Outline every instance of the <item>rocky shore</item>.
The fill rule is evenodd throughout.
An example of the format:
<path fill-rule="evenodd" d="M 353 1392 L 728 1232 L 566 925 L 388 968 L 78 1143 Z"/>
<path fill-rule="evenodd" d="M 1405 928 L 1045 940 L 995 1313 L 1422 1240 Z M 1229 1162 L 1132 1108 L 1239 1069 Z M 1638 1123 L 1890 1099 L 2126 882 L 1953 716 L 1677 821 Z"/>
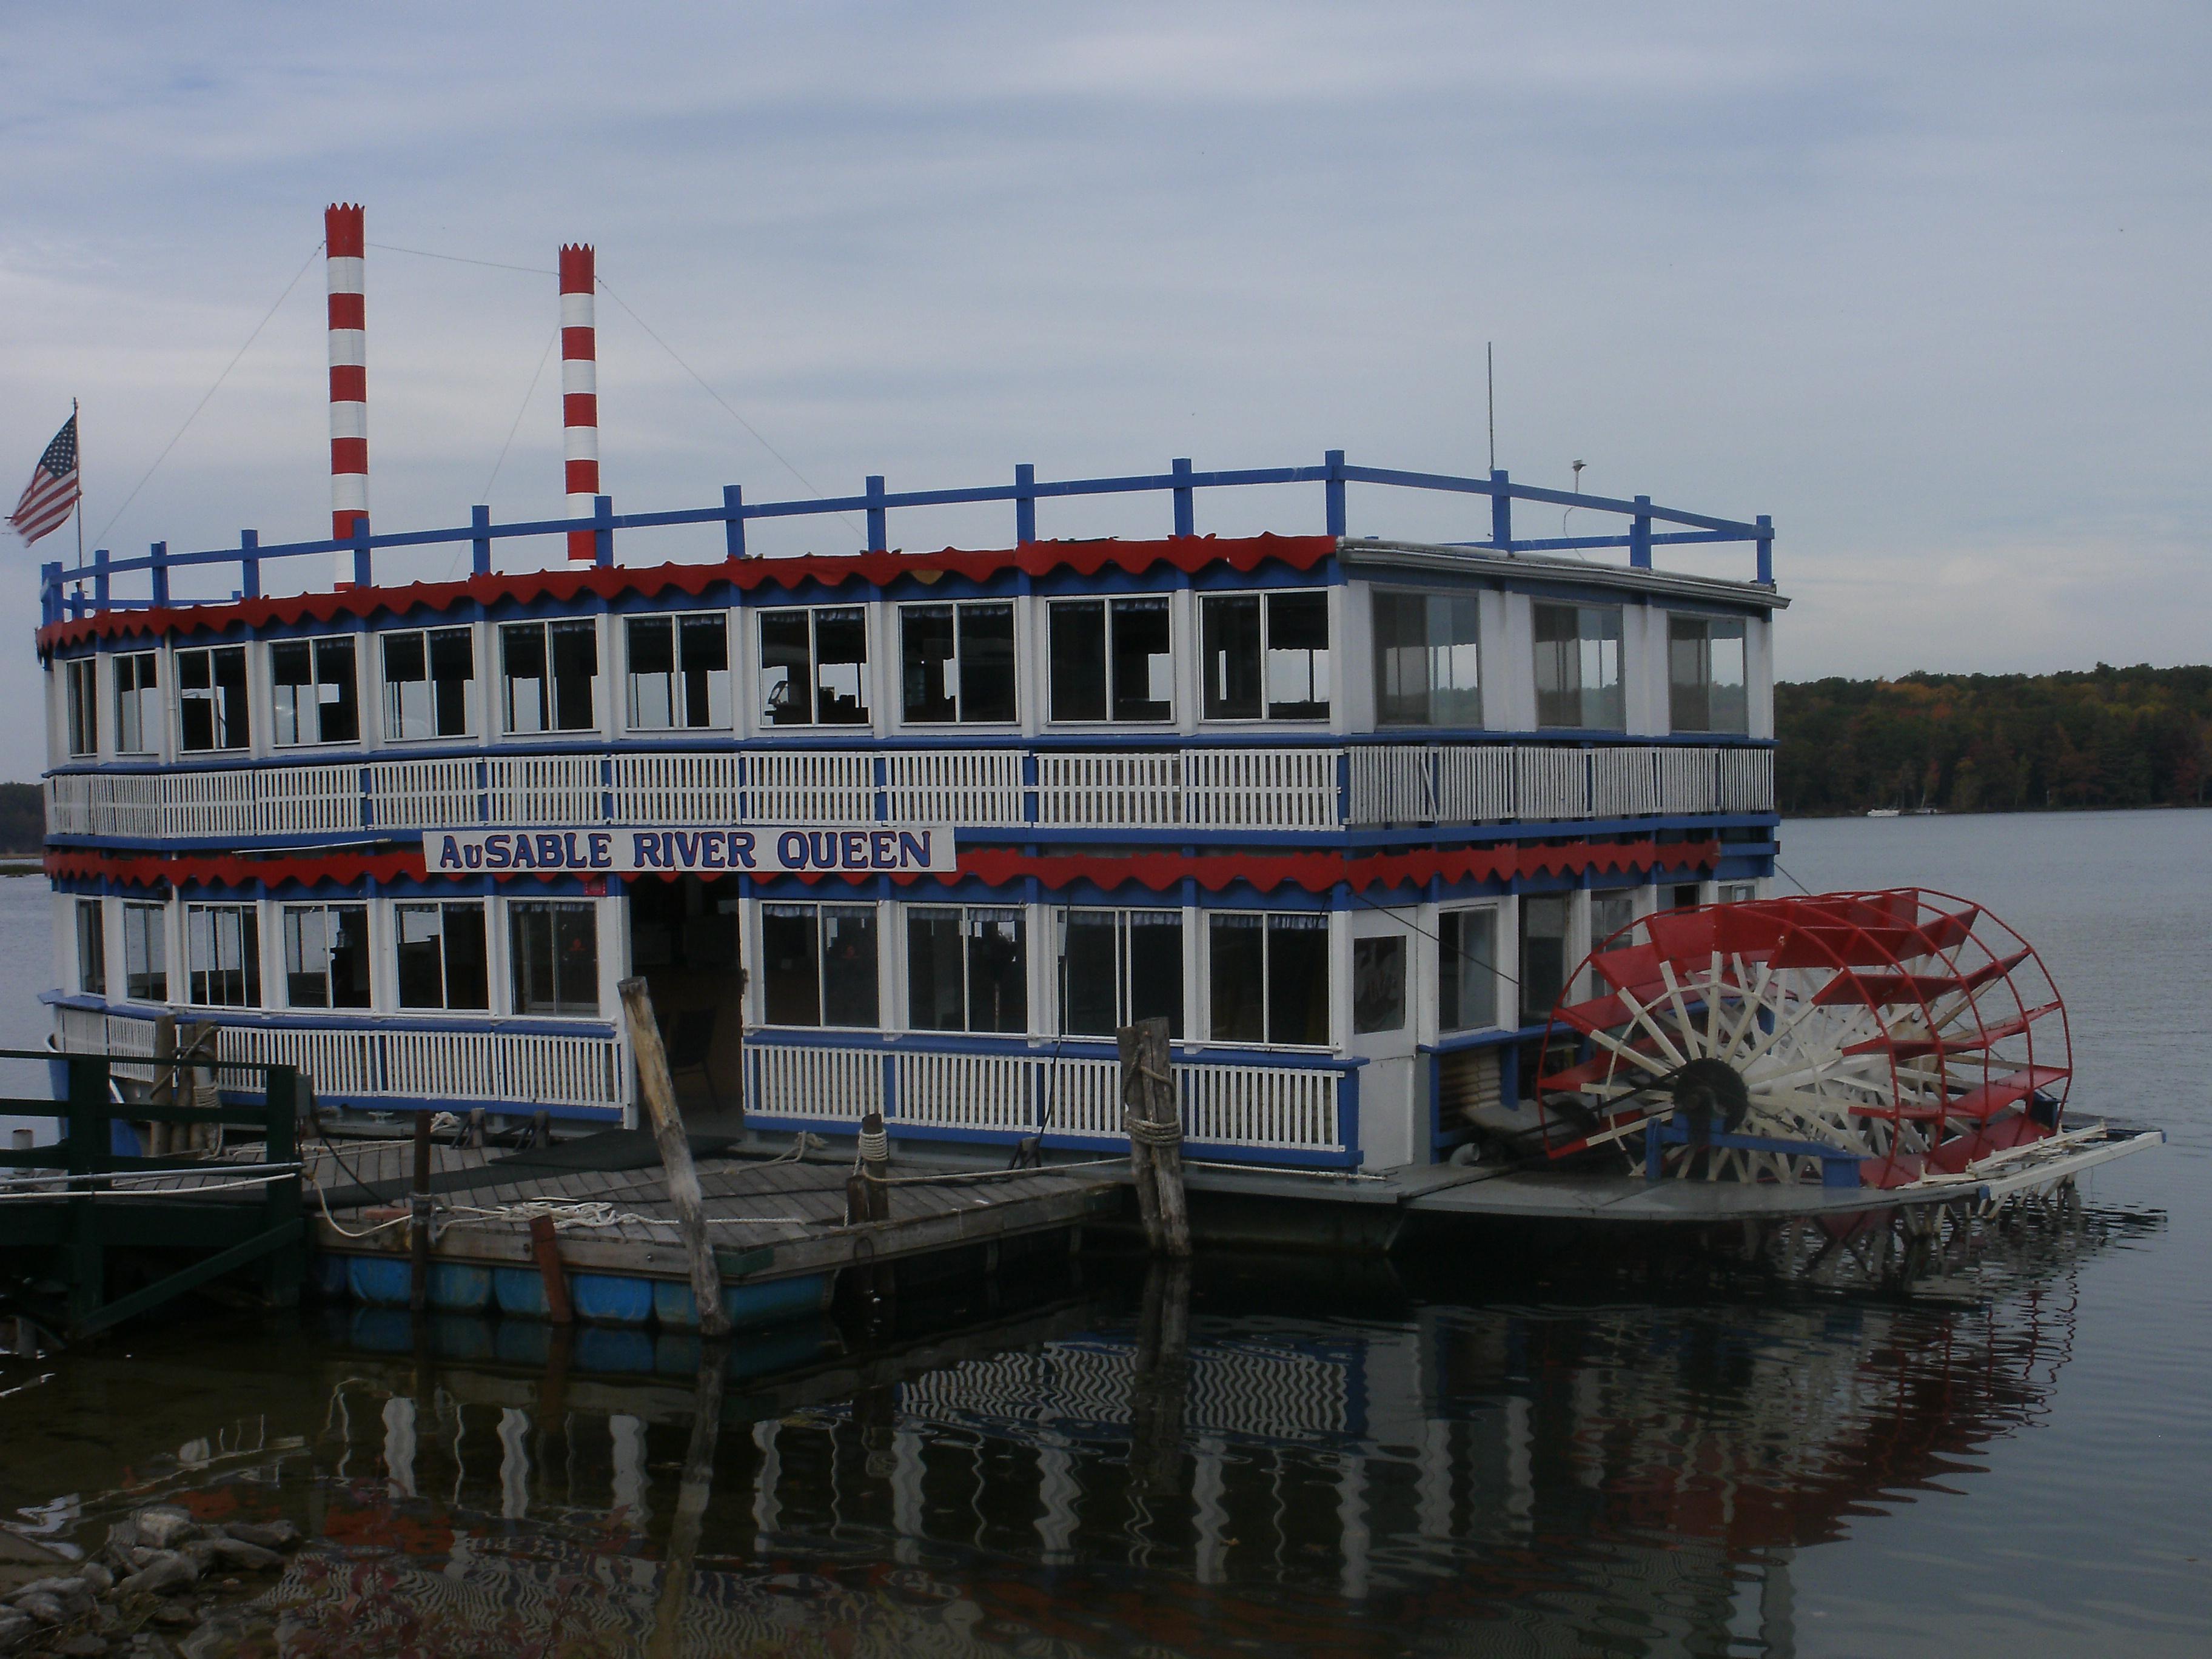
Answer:
<path fill-rule="evenodd" d="M 302 1539 L 291 1522 L 202 1524 L 180 1507 L 155 1504 L 112 1524 L 101 1547 L 88 1559 L 74 1561 L 12 1538 L 0 1554 L 0 1655 L 118 1656 L 159 1659 L 212 1659 L 231 1652 L 273 1621 L 251 1607 Z"/>

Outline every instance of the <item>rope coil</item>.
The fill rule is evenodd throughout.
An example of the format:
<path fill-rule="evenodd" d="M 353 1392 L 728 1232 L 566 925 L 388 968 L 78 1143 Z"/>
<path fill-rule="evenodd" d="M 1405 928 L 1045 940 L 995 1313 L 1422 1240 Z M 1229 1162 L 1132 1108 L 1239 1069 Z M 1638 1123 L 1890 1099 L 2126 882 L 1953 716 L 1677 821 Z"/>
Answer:
<path fill-rule="evenodd" d="M 863 1129 L 858 1134 L 859 1156 L 864 1163 L 877 1164 L 886 1162 L 888 1156 L 888 1128 L 872 1132 Z"/>
<path fill-rule="evenodd" d="M 1157 1149 L 1179 1146 L 1184 1138 L 1178 1121 L 1156 1122 L 1128 1113 L 1124 1119 L 1124 1127 L 1133 1141 Z"/>

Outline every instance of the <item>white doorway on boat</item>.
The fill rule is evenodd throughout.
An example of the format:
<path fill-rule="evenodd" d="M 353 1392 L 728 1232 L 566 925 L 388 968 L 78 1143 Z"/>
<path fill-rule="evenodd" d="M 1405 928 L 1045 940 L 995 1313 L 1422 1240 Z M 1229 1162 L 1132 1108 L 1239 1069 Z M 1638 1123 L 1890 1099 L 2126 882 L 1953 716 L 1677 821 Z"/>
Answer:
<path fill-rule="evenodd" d="M 1349 914 L 1351 1054 L 1369 1061 L 1359 1073 L 1359 1137 L 1365 1168 L 1376 1170 L 1426 1159 L 1429 1151 L 1422 1137 L 1425 1112 L 1416 1112 L 1416 1044 L 1433 1038 L 1433 989 L 1423 1002 L 1414 908 L 1389 909 L 1363 906 Z M 1425 1088 L 1419 1104 L 1426 1108 Z"/>
<path fill-rule="evenodd" d="M 695 1125 L 709 1117 L 737 1115 L 742 1109 L 742 1042 L 745 980 L 740 937 L 740 888 L 737 878 L 633 876 L 627 883 L 628 973 L 645 978 L 668 1058 L 681 1111 Z"/>

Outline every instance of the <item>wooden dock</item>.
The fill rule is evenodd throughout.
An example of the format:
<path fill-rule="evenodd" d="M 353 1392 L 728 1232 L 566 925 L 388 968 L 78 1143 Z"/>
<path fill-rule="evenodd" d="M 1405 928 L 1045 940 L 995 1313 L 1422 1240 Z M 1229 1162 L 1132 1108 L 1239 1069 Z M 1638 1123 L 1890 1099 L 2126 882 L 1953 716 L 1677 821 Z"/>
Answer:
<path fill-rule="evenodd" d="M 740 1157 L 708 1150 L 696 1160 L 710 1237 L 724 1291 L 805 1279 L 828 1284 L 842 1270 L 979 1246 L 990 1266 L 1001 1243 L 1072 1230 L 1120 1214 L 1126 1166 L 908 1172 L 891 1178 L 888 1219 L 848 1219 L 849 1157 Z M 641 1133 L 610 1132 L 538 1152 L 512 1153 L 441 1146 L 431 1149 L 431 1265 L 526 1275 L 543 1272 L 537 1240 L 550 1222 L 562 1272 L 645 1283 L 664 1322 L 690 1308 L 687 1255 L 665 1176 Z M 352 1272 L 346 1288 L 360 1298 L 391 1301 L 413 1259 L 413 1147 L 399 1140 L 311 1145 L 303 1150 L 311 1243 L 325 1261 L 384 1263 L 374 1273 Z M 499 1306 L 513 1313 L 531 1298 L 512 1277 L 493 1286 Z M 474 1279 L 459 1295 L 482 1297 Z M 338 1288 L 325 1268 L 324 1287 Z"/>

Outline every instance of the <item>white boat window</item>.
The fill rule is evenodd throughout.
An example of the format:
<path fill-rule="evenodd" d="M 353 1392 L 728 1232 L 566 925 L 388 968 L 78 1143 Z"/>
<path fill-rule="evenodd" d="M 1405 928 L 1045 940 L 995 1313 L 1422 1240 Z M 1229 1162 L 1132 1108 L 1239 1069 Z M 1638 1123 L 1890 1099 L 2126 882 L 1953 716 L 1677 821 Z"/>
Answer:
<path fill-rule="evenodd" d="M 591 730 L 597 726 L 596 690 L 598 662 L 595 621 L 574 619 L 501 625 L 503 727 L 511 736 Z"/>
<path fill-rule="evenodd" d="M 873 1028 L 880 1024 L 875 906 L 770 902 L 762 905 L 761 937 L 765 1018 L 769 1024 L 781 1025 Z"/>
<path fill-rule="evenodd" d="M 349 637 L 273 642 L 269 651 L 274 710 L 274 742 L 282 747 L 357 742 L 361 736 L 354 641 Z"/>
<path fill-rule="evenodd" d="M 262 1006 L 258 913 L 252 904 L 189 904 L 185 907 L 189 1002 L 200 1006 L 255 1008 Z"/>
<path fill-rule="evenodd" d="M 475 672 L 472 629 L 462 627 L 388 632 L 381 636 L 386 738 L 398 741 L 438 738 L 464 738 L 474 735 Z"/>
<path fill-rule="evenodd" d="M 118 654 L 112 659 L 117 710 L 117 750 L 121 754 L 143 754 L 156 752 L 161 726 L 158 656 L 157 653 Z"/>
<path fill-rule="evenodd" d="M 908 723 L 1011 723 L 1017 719 L 1013 607 L 1009 601 L 992 600 L 947 604 L 908 605 L 900 607 L 902 719 Z"/>
<path fill-rule="evenodd" d="M 908 906 L 907 911 L 909 1024 L 914 1029 L 979 1032 L 1022 1032 L 1028 1030 L 1024 913 L 1014 908 Z"/>
<path fill-rule="evenodd" d="M 869 720 L 867 630 L 865 608 L 854 605 L 767 610 L 759 613 L 759 709 L 761 720 L 769 726 L 865 725 Z"/>
<path fill-rule="evenodd" d="M 102 900 L 96 898 L 80 898 L 74 902 L 77 963 L 77 988 L 81 994 L 106 996 L 106 979 Z"/>
<path fill-rule="evenodd" d="M 595 1016 L 599 1011 L 595 906 L 589 902 L 520 901 L 507 904 L 514 1012 L 519 1015 Z"/>
<path fill-rule="evenodd" d="M 1332 690 L 1327 593 L 1318 591 L 1208 595 L 1200 599 L 1200 627 L 1204 686 L 1203 713 L 1207 720 L 1324 720 L 1329 716 Z"/>
<path fill-rule="evenodd" d="M 166 908 L 165 905 L 127 902 L 122 906 L 125 967 L 125 996 L 131 1000 L 156 1003 L 167 1002 Z"/>
<path fill-rule="evenodd" d="M 73 757 L 95 756 L 99 750 L 98 721 L 97 657 L 88 657 L 67 661 L 63 665 L 65 677 L 68 752 Z"/>
<path fill-rule="evenodd" d="M 1372 594 L 1372 627 L 1377 724 L 1471 727 L 1481 725 L 1478 600 L 1471 594 L 1423 593 L 1380 590 Z"/>
<path fill-rule="evenodd" d="M 281 913 L 287 1006 L 295 1008 L 368 1008 L 371 1005 L 370 965 L 367 908 L 361 904 L 285 905 Z"/>
<path fill-rule="evenodd" d="M 1746 627 L 1742 619 L 1671 615 L 1668 619 L 1669 699 L 1671 728 L 1675 732 L 1743 733 L 1747 731 L 1747 700 L 1746 684 Z"/>
<path fill-rule="evenodd" d="M 1439 1030 L 1452 1032 L 1486 1029 L 1498 1024 L 1498 918 L 1494 907 L 1443 911 L 1438 917 Z"/>
<path fill-rule="evenodd" d="M 246 652 L 242 646 L 180 650 L 175 654 L 179 690 L 179 735 L 180 749 L 187 753 L 246 749 L 250 743 Z"/>
<path fill-rule="evenodd" d="M 1541 727 L 1614 731 L 1625 729 L 1622 679 L 1622 620 L 1619 606 L 1584 606 L 1538 603 L 1533 606 L 1534 668 L 1538 726 Z"/>
<path fill-rule="evenodd" d="M 1326 1047 L 1331 1042 L 1328 918 L 1321 914 L 1214 912 L 1207 915 L 1208 979 L 1212 1037 L 1216 1041 Z"/>
<path fill-rule="evenodd" d="M 1064 1034 L 1112 1037 L 1121 1027 L 1152 1017 L 1165 1017 L 1172 1040 L 1183 1036 L 1183 928 L 1181 911 L 1070 908 L 1060 912 L 1060 1029 Z"/>
<path fill-rule="evenodd" d="M 482 902 L 402 902 L 394 906 L 398 1000 L 402 1008 L 481 1011 L 489 1008 L 485 906 Z"/>
<path fill-rule="evenodd" d="M 1048 605 L 1050 717 L 1054 721 L 1164 722 L 1173 719 L 1173 666 L 1170 601 L 1165 595 L 1141 595 L 1125 598 L 1051 600 Z"/>
<path fill-rule="evenodd" d="M 1406 1021 L 1407 963 L 1407 941 L 1403 936 L 1380 936 L 1354 939 L 1352 949 L 1352 992 L 1354 1034 L 1369 1034 L 1403 1030 Z"/>
<path fill-rule="evenodd" d="M 625 624 L 629 726 L 633 730 L 728 729 L 732 722 L 727 616 L 716 613 L 629 618 Z"/>
<path fill-rule="evenodd" d="M 1614 939 L 1637 920 L 1638 889 L 1593 890 L 1590 901 L 1591 944 L 1593 950 L 1605 948 L 1610 939 L 1614 941 L 1613 948 L 1624 948 L 1630 941 Z"/>

